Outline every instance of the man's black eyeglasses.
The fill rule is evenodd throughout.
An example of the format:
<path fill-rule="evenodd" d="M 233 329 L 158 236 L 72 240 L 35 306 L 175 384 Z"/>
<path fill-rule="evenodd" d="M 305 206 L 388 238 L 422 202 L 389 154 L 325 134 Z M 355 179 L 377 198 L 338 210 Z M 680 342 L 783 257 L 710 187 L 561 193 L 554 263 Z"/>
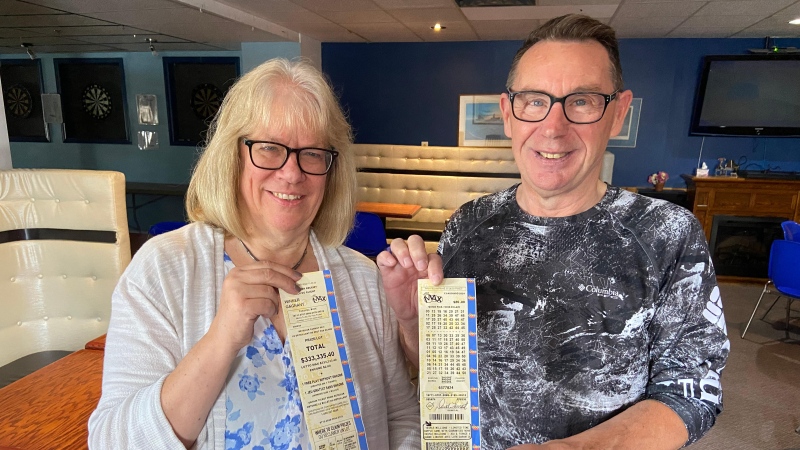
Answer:
<path fill-rule="evenodd" d="M 555 97 L 545 92 L 533 91 L 523 91 L 515 92 L 508 90 L 509 99 L 511 103 L 513 116 L 523 122 L 539 122 L 545 119 L 555 103 L 562 103 L 564 114 L 568 121 L 578 124 L 589 124 L 597 122 L 602 119 L 609 103 L 617 97 L 618 90 L 609 95 L 593 92 L 578 92 L 569 94 L 563 97 Z"/>
<path fill-rule="evenodd" d="M 280 143 L 269 141 L 263 141 L 244 139 L 244 144 L 248 147 L 251 161 L 258 168 L 269 170 L 277 170 L 283 167 L 292 153 L 296 154 L 298 166 L 302 172 L 312 175 L 324 175 L 329 171 L 339 153 L 331 149 L 326 149 L 310 147 L 304 148 L 292 148 Z"/>

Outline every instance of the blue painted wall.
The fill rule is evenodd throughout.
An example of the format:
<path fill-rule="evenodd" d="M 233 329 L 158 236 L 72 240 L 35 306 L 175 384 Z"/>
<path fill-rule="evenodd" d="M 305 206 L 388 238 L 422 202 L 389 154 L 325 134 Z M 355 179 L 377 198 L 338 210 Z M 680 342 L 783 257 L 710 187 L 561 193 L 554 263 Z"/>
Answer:
<path fill-rule="evenodd" d="M 131 144 L 105 144 L 63 143 L 60 125 L 49 124 L 50 142 L 10 142 L 13 168 L 56 168 L 113 170 L 123 172 L 127 181 L 167 183 L 188 183 L 192 169 L 199 155 L 199 149 L 192 146 L 170 146 L 166 93 L 162 57 L 172 56 L 191 57 L 206 57 L 219 56 L 240 58 L 240 66 L 242 74 L 269 58 L 280 57 L 294 58 L 300 55 L 299 43 L 244 43 L 241 51 L 199 52 L 160 52 L 156 57 L 147 52 L 65 54 L 40 54 L 44 82 L 43 93 L 57 93 L 57 88 L 53 58 L 122 58 L 124 66 L 128 112 L 128 122 Z M 178 197 L 167 197 L 136 210 L 141 229 L 145 231 L 158 221 L 184 220 L 183 200 Z M 154 126 L 138 125 L 135 98 L 136 94 L 156 94 L 159 124 Z M 143 151 L 138 149 L 136 133 L 141 130 L 157 131 L 159 139 L 159 149 Z M 137 196 L 137 203 L 147 202 L 155 197 Z M 0 59 L 19 59 L 21 55 L 0 55 Z M 129 209 L 129 223 L 133 229 L 133 218 Z"/>
<path fill-rule="evenodd" d="M 348 111 L 359 143 L 382 143 L 416 145 L 426 140 L 431 145 L 456 146 L 457 142 L 459 94 L 489 94 L 503 92 L 510 63 L 521 41 L 497 41 L 492 42 L 357 44 L 322 44 L 323 68 L 330 78 Z M 658 170 L 670 172 L 669 187 L 684 187 L 680 173 L 691 173 L 698 163 L 702 138 L 688 134 L 696 86 L 700 76 L 702 57 L 709 54 L 744 54 L 748 48 L 762 48 L 762 39 L 623 39 L 620 44 L 625 83 L 643 102 L 636 148 L 608 148 L 616 154 L 614 185 L 645 187 L 648 174 Z M 720 156 L 745 161 L 748 167 L 800 171 L 800 138 L 705 137 L 702 158 L 712 169 Z M 800 47 L 800 39 L 780 39 L 776 45 Z"/>

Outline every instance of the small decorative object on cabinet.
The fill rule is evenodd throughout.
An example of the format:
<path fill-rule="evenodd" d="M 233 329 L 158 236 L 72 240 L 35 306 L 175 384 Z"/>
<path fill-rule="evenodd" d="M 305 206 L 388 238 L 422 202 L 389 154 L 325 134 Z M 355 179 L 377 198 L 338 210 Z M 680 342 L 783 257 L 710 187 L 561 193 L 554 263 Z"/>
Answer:
<path fill-rule="evenodd" d="M 664 187 L 665 183 L 669 178 L 668 172 L 661 171 L 651 174 L 647 179 L 649 183 L 653 185 L 656 191 L 662 191 Z"/>

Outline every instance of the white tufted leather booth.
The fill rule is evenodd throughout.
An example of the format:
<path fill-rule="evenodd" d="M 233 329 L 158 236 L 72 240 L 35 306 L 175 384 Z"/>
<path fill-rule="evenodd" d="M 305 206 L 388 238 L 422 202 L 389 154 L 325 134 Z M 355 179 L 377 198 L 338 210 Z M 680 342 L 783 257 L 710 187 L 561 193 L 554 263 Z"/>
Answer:
<path fill-rule="evenodd" d="M 79 170 L 19 169 L 0 172 L 0 247 L 0 366 L 32 353 L 53 350 L 73 351 L 84 347 L 86 342 L 106 332 L 110 315 L 111 295 L 120 275 L 131 259 L 126 209 L 124 175 L 120 172 Z M 56 235 L 73 233 L 70 238 L 85 238 L 81 233 L 62 230 L 86 230 L 106 232 L 93 234 L 115 241 L 110 243 L 52 239 Z M 43 239 L 24 239 L 38 233 Z"/>
<path fill-rule="evenodd" d="M 368 144 L 353 144 L 358 172 L 358 201 L 420 204 L 423 208 L 411 219 L 386 219 L 387 230 L 398 230 L 403 234 L 428 231 L 441 232 L 452 213 L 463 204 L 473 199 L 502 190 L 520 182 L 519 173 L 510 148 L 445 147 Z M 614 159 L 613 153 L 605 152 L 600 179 L 610 184 Z M 501 175 L 514 175 L 508 179 Z"/>

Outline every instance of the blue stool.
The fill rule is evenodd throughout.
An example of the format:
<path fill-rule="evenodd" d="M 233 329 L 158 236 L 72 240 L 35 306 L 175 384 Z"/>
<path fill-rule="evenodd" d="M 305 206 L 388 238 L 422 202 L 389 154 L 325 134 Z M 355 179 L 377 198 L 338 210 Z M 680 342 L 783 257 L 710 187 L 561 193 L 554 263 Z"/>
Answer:
<path fill-rule="evenodd" d="M 160 222 L 155 224 L 150 227 L 148 233 L 151 237 L 171 231 L 179 228 L 187 224 L 187 222 L 179 221 L 166 221 L 164 222 Z"/>

